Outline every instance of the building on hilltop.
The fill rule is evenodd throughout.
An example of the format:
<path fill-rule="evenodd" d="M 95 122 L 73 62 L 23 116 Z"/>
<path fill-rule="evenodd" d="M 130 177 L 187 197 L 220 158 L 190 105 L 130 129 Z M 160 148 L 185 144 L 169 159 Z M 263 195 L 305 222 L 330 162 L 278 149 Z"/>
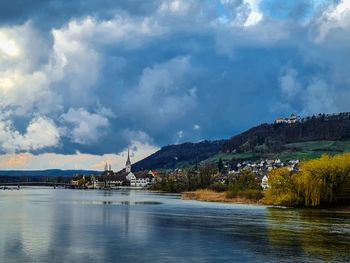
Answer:
<path fill-rule="evenodd" d="M 277 124 L 281 124 L 283 123 L 288 124 L 292 124 L 296 123 L 300 121 L 300 118 L 296 115 L 294 114 L 295 113 L 291 114 L 289 118 L 277 118 L 274 123 Z"/>

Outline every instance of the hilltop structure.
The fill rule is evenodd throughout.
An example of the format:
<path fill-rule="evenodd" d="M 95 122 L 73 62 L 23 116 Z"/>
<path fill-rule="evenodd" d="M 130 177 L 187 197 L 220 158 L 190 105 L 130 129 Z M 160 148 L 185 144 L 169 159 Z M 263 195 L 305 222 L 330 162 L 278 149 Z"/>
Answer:
<path fill-rule="evenodd" d="M 289 118 L 277 118 L 274 123 L 277 124 L 283 124 L 281 123 L 289 124 L 293 124 L 299 122 L 300 118 L 296 115 L 294 113 L 292 114 L 291 114 Z"/>

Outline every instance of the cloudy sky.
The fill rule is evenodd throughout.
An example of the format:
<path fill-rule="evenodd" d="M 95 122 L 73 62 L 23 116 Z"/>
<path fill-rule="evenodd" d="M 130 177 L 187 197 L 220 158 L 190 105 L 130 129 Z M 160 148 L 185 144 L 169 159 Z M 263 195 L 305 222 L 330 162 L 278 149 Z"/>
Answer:
<path fill-rule="evenodd" d="M 273 121 L 275 117 L 286 116 L 294 112 L 303 116 L 322 112 L 330 113 L 350 110 L 350 0 L 152 0 L 121 0 L 117 1 L 101 0 L 31 0 L 0 1 L 0 169 L 17 169 L 72 168 L 101 169 L 107 160 L 116 169 L 121 168 L 125 160 L 125 152 L 128 146 L 132 149 L 133 162 L 168 144 L 229 137 L 259 123 Z"/>

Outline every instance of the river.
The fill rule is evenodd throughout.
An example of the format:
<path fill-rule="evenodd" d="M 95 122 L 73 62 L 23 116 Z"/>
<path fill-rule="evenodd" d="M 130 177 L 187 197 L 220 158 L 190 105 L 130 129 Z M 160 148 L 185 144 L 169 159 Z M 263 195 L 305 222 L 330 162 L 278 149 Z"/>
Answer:
<path fill-rule="evenodd" d="M 272 208 L 262 206 L 209 203 L 181 200 L 179 195 L 154 193 L 139 191 L 116 191 L 55 189 L 41 188 L 23 188 L 19 190 L 0 190 L 0 262 L 177 262 L 350 262 L 350 211 L 340 211 Z"/>

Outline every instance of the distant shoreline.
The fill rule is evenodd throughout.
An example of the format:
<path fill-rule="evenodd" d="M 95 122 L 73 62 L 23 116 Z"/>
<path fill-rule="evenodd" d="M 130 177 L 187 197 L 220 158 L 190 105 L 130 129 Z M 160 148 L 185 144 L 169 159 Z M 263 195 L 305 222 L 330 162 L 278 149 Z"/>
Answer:
<path fill-rule="evenodd" d="M 225 194 L 225 192 L 217 192 L 209 190 L 203 189 L 202 190 L 183 192 L 181 194 L 181 198 L 184 200 L 192 200 L 208 202 L 218 202 L 222 203 L 241 204 L 245 204 L 264 205 L 262 199 L 258 200 L 249 199 L 240 197 L 232 198 L 227 198 Z"/>

